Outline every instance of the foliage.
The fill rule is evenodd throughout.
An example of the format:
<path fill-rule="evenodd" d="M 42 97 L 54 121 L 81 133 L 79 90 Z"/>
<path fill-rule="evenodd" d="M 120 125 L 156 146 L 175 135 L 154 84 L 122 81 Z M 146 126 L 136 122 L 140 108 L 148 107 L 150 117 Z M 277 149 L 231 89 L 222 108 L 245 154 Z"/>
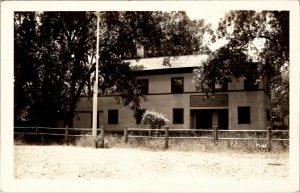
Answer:
<path fill-rule="evenodd" d="M 142 123 L 146 125 L 149 125 L 152 129 L 159 128 L 159 129 L 167 123 L 170 121 L 165 117 L 165 115 L 158 112 L 150 111 L 146 111 L 143 115 L 142 119 Z"/>
<path fill-rule="evenodd" d="M 245 52 L 249 54 L 249 50 L 255 55 L 256 59 L 264 65 L 270 65 L 271 69 L 273 70 L 271 74 L 275 74 L 279 73 L 280 67 L 285 63 L 289 61 L 289 11 L 283 11 L 231 11 L 225 15 L 225 16 L 219 24 L 217 32 L 219 38 L 225 38 L 230 42 L 225 46 L 233 51 Z M 258 49 L 257 42 L 262 43 L 262 48 Z"/>
<path fill-rule="evenodd" d="M 210 52 L 208 59 L 202 66 L 195 70 L 193 82 L 197 90 L 203 91 L 208 95 L 214 93 L 216 84 L 223 84 L 229 81 L 232 75 L 246 79 L 257 79 L 263 75 L 271 77 L 280 77 L 282 72 L 282 68 L 288 68 L 289 64 L 289 11 L 230 11 L 222 18 L 216 31 L 217 38 L 229 41 L 216 51 Z M 288 79 L 276 78 L 271 84 L 272 111 L 282 111 L 278 114 L 286 115 L 288 111 Z"/>
<path fill-rule="evenodd" d="M 38 126 L 54 126 L 60 120 L 64 120 L 64 124 L 71 127 L 77 103 L 81 96 L 92 96 L 95 66 L 96 24 L 96 16 L 91 12 L 15 12 L 14 28 L 15 68 L 14 81 L 15 97 L 15 121 L 29 121 Z M 210 29 L 201 21 L 191 21 L 184 12 L 165 13 L 161 12 L 140 12 L 126 11 L 124 12 L 100 12 L 100 40 L 99 95 L 115 94 L 117 101 L 135 110 L 139 108 L 141 100 L 145 99 L 138 88 L 130 67 L 122 60 L 130 58 L 138 58 L 136 53 L 137 45 L 144 45 L 146 57 L 191 54 L 197 52 L 203 48 L 201 40 L 204 33 Z"/>
<path fill-rule="evenodd" d="M 234 52 L 229 49 L 225 47 L 221 47 L 221 48 L 211 53 L 208 58 L 201 66 L 194 70 L 193 84 L 194 84 L 197 90 L 206 93 L 207 95 L 214 94 L 216 90 L 218 85 L 220 86 L 225 85 L 231 81 L 232 75 L 238 77 L 243 77 L 246 79 L 258 78 L 259 74 L 257 67 L 258 65 L 250 59 L 249 59 L 245 53 L 241 52 Z"/>
<path fill-rule="evenodd" d="M 272 109 L 272 113 L 275 117 L 273 118 L 281 118 L 286 116 L 289 115 L 289 67 L 290 66 L 286 65 L 281 68 L 280 73 L 282 73 L 278 76 L 273 78 L 271 86 L 271 97 Z"/>

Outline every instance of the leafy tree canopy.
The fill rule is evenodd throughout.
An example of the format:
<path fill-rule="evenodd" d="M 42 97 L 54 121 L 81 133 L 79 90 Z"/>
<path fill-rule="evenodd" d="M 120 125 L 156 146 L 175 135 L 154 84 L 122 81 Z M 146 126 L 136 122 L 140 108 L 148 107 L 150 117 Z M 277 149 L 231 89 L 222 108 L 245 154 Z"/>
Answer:
<path fill-rule="evenodd" d="M 226 38 L 229 42 L 225 46 L 233 51 L 245 52 L 250 53 L 258 61 L 265 65 L 270 65 L 272 70 L 273 70 L 272 75 L 279 73 L 280 67 L 289 62 L 289 11 L 260 11 L 262 12 L 254 11 L 232 11 L 227 13 L 223 19 L 219 24 L 217 31 L 218 38 Z M 257 45 L 258 42 L 263 45 L 260 51 Z"/>
<path fill-rule="evenodd" d="M 288 74 L 289 58 L 289 11 L 230 11 L 222 18 L 216 31 L 216 37 L 220 39 L 225 39 L 229 42 L 217 50 L 210 53 L 208 59 L 202 66 L 195 70 L 195 75 L 193 81 L 197 89 L 208 94 L 214 94 L 216 84 L 222 84 L 230 80 L 230 76 L 242 77 L 246 79 L 251 78 L 258 78 L 262 75 L 266 75 L 272 77 L 283 77 L 283 73 Z M 274 78 L 271 83 L 272 93 L 271 92 L 272 108 L 285 109 L 283 114 L 288 113 L 288 79 L 284 78 Z"/>
<path fill-rule="evenodd" d="M 39 126 L 54 126 L 60 120 L 64 120 L 65 124 L 71 126 L 75 114 L 76 104 L 81 96 L 91 96 L 94 79 L 93 73 L 95 69 L 96 25 L 96 16 L 91 12 L 15 12 L 14 27 L 15 60 L 14 64 L 15 92 L 15 121 L 22 120 L 28 120 Z M 191 54 L 207 49 L 202 42 L 203 35 L 207 32 L 212 33 L 208 26 L 204 24 L 203 20 L 195 21 L 190 20 L 184 12 L 173 12 L 169 13 L 159 12 L 101 12 L 100 27 L 100 66 L 99 71 L 100 77 L 99 94 L 118 94 L 118 100 L 129 106 L 134 110 L 139 108 L 139 104 L 143 97 L 136 84 L 131 68 L 122 60 L 130 58 L 139 58 L 137 54 L 137 45 L 144 45 L 145 57 L 150 57 Z"/>

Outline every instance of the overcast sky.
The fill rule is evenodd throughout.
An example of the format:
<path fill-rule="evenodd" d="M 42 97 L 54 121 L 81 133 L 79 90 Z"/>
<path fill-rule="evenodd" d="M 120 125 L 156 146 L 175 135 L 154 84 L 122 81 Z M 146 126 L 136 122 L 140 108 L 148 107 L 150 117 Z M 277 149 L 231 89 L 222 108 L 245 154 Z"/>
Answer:
<path fill-rule="evenodd" d="M 204 19 L 206 24 L 209 23 L 213 24 L 212 25 L 212 29 L 215 30 L 217 29 L 219 20 L 224 17 L 225 13 L 229 11 L 230 10 L 222 10 L 218 9 L 217 11 L 213 11 L 212 9 L 206 9 L 198 10 L 200 9 L 195 10 L 187 9 L 189 10 L 185 10 L 190 19 Z M 217 40 L 215 43 L 211 43 L 209 47 L 213 51 L 217 49 L 223 45 L 227 43 L 227 41 L 223 40 Z M 206 41 L 211 41 L 208 39 L 206 39 Z"/>
<path fill-rule="evenodd" d="M 212 28 L 215 29 L 217 28 L 218 23 L 220 19 L 220 18 L 224 17 L 224 16 L 226 12 L 225 10 L 215 11 L 211 15 L 212 10 L 204 10 L 206 11 L 200 10 L 187 10 L 186 12 L 190 18 L 191 19 L 205 19 L 206 23 L 210 23 L 212 24 Z"/>

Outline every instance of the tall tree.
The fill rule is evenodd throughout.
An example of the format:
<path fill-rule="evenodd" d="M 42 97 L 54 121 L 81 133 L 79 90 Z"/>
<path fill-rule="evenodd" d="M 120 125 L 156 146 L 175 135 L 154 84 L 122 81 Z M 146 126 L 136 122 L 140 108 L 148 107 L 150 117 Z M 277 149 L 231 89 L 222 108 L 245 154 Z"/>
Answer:
<path fill-rule="evenodd" d="M 16 120 L 20 119 L 20 114 L 25 115 L 24 110 L 28 114 L 27 119 L 35 121 L 37 125 L 52 126 L 61 118 L 71 127 L 75 112 L 77 102 L 81 96 L 91 96 L 94 79 L 93 73 L 95 69 L 96 16 L 90 12 L 47 12 L 37 13 L 20 12 L 15 14 L 15 90 L 17 94 L 15 100 Z M 199 23 L 190 21 L 185 13 L 141 12 L 102 12 L 100 24 L 100 65 L 99 72 L 101 80 L 99 94 L 116 94 L 119 101 L 135 110 L 139 108 L 139 104 L 143 97 L 137 86 L 130 65 L 123 60 L 130 58 L 138 58 L 136 51 L 139 44 L 145 46 L 145 56 L 164 56 L 186 54 L 190 54 L 198 51 L 202 45 L 199 39 L 208 27 L 204 25 L 203 21 Z M 30 90 L 23 88 L 27 84 Z M 203 31 L 198 32 L 199 28 Z"/>
<path fill-rule="evenodd" d="M 227 39 L 230 42 L 225 46 L 232 50 L 247 52 L 250 50 L 255 51 L 254 53 L 257 58 L 256 59 L 264 65 L 269 65 L 271 71 L 271 75 L 279 74 L 280 67 L 289 62 L 289 11 L 263 11 L 259 12 L 255 11 L 229 11 L 220 23 L 217 31 L 218 37 Z M 257 49 L 256 42 L 260 42 L 263 45 L 261 50 Z"/>
<path fill-rule="evenodd" d="M 215 83 L 221 83 L 230 79 L 230 75 L 247 78 L 250 74 L 254 78 L 260 75 L 266 75 L 272 77 L 282 76 L 282 67 L 289 65 L 289 11 L 231 11 L 226 13 L 223 19 L 219 22 L 219 26 L 216 32 L 218 38 L 226 39 L 228 43 L 224 45 L 219 49 L 211 53 L 208 59 L 204 65 L 195 71 L 194 81 L 196 88 L 209 94 L 214 92 Z M 279 85 L 287 85 L 279 89 L 285 89 L 284 93 L 288 93 L 288 79 L 272 79 L 271 88 L 277 90 Z M 285 98 L 278 99 L 279 95 L 275 95 L 273 91 L 271 97 L 273 107 L 279 103 L 275 101 L 284 101 L 282 110 L 288 108 L 288 95 L 283 95 Z"/>

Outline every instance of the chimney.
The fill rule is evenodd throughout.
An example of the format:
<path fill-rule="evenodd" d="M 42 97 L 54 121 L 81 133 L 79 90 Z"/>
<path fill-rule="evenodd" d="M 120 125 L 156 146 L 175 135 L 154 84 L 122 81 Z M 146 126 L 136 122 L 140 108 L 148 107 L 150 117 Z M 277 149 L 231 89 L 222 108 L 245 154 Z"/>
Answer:
<path fill-rule="evenodd" d="M 136 52 L 137 56 L 137 57 L 142 58 L 144 58 L 144 46 L 140 44 L 137 44 L 136 46 L 137 54 Z"/>

